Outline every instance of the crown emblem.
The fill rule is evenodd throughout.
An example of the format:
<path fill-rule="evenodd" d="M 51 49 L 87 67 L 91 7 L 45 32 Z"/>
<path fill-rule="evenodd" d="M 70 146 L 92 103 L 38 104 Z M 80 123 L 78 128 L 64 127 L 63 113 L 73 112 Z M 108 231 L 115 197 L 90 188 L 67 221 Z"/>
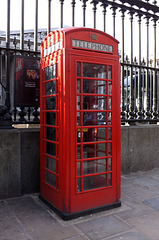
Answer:
<path fill-rule="evenodd" d="M 97 37 L 94 33 L 90 35 L 92 40 L 96 40 L 97 38 Z"/>

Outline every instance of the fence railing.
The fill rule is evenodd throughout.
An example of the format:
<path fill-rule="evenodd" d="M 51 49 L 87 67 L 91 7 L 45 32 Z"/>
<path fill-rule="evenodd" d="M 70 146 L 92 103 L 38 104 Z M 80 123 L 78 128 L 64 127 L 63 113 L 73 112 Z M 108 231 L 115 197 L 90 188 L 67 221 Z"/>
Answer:
<path fill-rule="evenodd" d="M 119 51 L 121 66 L 121 122 L 132 124 L 136 122 L 157 123 L 159 120 L 159 64 L 158 47 L 159 37 L 158 32 L 159 8 L 156 1 L 144 0 L 91 0 L 73 0 L 69 2 L 64 0 L 58 0 L 54 1 L 48 0 L 47 25 L 45 30 L 38 29 L 38 9 L 42 7 L 40 0 L 35 0 L 35 18 L 34 29 L 32 32 L 33 39 L 29 39 L 27 34 L 24 30 L 24 0 L 21 0 L 21 28 L 18 35 L 11 34 L 10 27 L 10 18 L 11 10 L 10 5 L 10 0 L 7 0 L 7 20 L 6 18 L 7 28 L 6 35 L 0 36 L 1 40 L 0 49 L 0 84 L 3 90 L 5 100 L 4 104 L 8 110 L 12 109 L 13 113 L 12 118 L 14 122 L 39 122 L 39 110 L 37 105 L 34 110 L 29 105 L 27 109 L 21 106 L 19 108 L 15 108 L 11 94 L 13 85 L 10 74 L 11 63 L 13 55 L 28 55 L 34 57 L 40 56 L 39 47 L 42 40 L 52 29 L 57 27 L 57 25 L 61 28 L 65 26 L 67 22 L 68 14 L 65 14 L 69 7 L 72 11 L 71 22 L 70 26 L 78 26 L 98 28 L 117 38 L 120 42 L 119 47 Z M 54 13 L 54 8 L 58 5 L 59 13 L 56 19 L 56 26 L 52 20 Z M 88 18 L 92 17 L 91 26 L 87 24 Z M 76 11 L 82 11 L 82 16 L 80 19 Z M 2 114 L 0 110 L 0 120 Z"/>

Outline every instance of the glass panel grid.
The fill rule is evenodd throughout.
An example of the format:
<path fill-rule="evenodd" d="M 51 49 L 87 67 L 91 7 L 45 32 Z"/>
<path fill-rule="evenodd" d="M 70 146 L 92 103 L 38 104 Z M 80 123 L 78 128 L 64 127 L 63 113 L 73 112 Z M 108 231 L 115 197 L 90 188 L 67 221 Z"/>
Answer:
<path fill-rule="evenodd" d="M 112 130 L 111 126 L 107 126 L 112 124 L 112 67 L 110 66 L 102 65 L 96 66 L 96 64 L 84 63 L 81 62 L 77 64 L 77 69 L 79 65 L 81 70 L 78 70 L 77 83 L 77 193 L 81 193 L 87 191 L 92 191 L 96 189 L 103 188 L 109 188 L 112 184 L 112 163 L 110 159 L 112 159 Z M 107 79 L 107 71 L 108 72 L 109 82 Z M 98 73 L 99 68 L 101 72 Z M 101 80 L 97 79 L 101 77 Z"/>
<path fill-rule="evenodd" d="M 43 179 L 44 183 L 48 185 L 54 189 L 54 190 L 58 190 L 59 186 L 58 180 L 59 168 L 58 155 L 59 137 L 59 133 L 58 128 L 59 130 L 59 124 L 58 119 L 59 109 L 58 104 L 59 106 L 58 97 L 58 64 L 55 64 L 45 68 L 45 72 L 43 82 L 42 81 L 43 87 L 42 86 L 43 92 L 42 91 L 43 96 L 42 104 L 43 120 L 43 173 Z"/>

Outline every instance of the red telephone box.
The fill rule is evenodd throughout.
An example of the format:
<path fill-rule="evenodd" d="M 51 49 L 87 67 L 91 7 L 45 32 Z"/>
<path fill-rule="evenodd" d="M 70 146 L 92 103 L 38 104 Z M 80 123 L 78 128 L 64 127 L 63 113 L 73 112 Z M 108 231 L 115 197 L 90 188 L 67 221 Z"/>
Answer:
<path fill-rule="evenodd" d="M 68 219 L 76 217 L 80 215 L 110 208 L 120 206 L 120 135 L 120 70 L 118 52 L 118 41 L 112 37 L 105 33 L 94 29 L 84 28 L 67 28 L 52 32 L 46 37 L 41 46 L 41 181 L 41 197 L 51 205 L 64 219 Z"/>

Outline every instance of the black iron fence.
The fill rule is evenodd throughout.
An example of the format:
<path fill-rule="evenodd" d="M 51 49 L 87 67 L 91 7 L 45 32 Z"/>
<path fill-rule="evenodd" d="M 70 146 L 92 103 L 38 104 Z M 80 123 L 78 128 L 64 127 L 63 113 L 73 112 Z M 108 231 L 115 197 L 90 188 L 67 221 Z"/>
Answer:
<path fill-rule="evenodd" d="M 0 121 L 4 112 L 8 111 L 7 116 L 9 116 L 11 111 L 13 122 L 28 123 L 32 122 L 39 123 L 39 108 L 30 106 L 26 108 L 22 106 L 18 107 L 14 105 L 12 96 L 14 81 L 11 75 L 11 63 L 14 55 L 25 55 L 35 57 L 40 56 L 39 47 L 44 37 L 56 27 L 63 28 L 66 24 L 68 16 L 67 12 L 71 11 L 71 21 L 70 26 L 79 26 L 97 28 L 106 32 L 119 40 L 119 51 L 121 66 L 121 122 L 132 124 L 137 122 L 156 123 L 159 121 L 159 53 L 157 44 L 159 41 L 158 31 L 159 9 L 157 1 L 143 0 L 80 0 L 69 0 L 43 1 L 43 4 L 48 4 L 47 19 L 47 24 L 46 29 L 40 30 L 38 27 L 38 19 L 42 16 L 38 16 L 38 9 L 42 7 L 40 0 L 35 0 L 35 17 L 34 30 L 26 33 L 24 29 L 24 0 L 21 0 L 21 27 L 19 34 L 15 34 L 10 31 L 10 19 L 11 7 L 10 0 L 7 0 L 7 30 L 5 36 L 0 34 L 0 85 L 5 95 L 2 94 L 2 100 L 5 99 L 4 104 L 8 110 L 4 111 L 0 110 Z M 55 23 L 51 21 L 54 14 L 54 10 L 57 5 L 59 6 L 59 13 Z M 82 18 L 77 14 L 80 10 L 82 13 Z M 93 19 L 87 24 L 89 18 Z M 32 36 L 32 40 L 28 37 Z"/>

